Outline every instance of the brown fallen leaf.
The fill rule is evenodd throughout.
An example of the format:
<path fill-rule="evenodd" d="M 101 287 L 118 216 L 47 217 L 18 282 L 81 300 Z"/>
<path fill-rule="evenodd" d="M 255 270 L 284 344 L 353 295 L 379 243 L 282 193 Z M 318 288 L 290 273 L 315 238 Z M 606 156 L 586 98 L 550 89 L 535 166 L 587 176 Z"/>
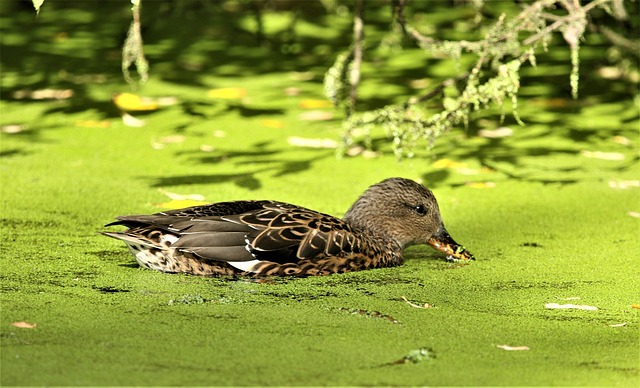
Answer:
<path fill-rule="evenodd" d="M 23 321 L 19 321 L 21 322 L 15 322 L 11 323 L 12 326 L 20 328 L 32 329 L 37 327 L 37 324 L 35 323 L 30 323 Z"/>
<path fill-rule="evenodd" d="M 640 304 L 632 304 L 631 307 L 632 308 L 636 309 L 640 309 Z"/>

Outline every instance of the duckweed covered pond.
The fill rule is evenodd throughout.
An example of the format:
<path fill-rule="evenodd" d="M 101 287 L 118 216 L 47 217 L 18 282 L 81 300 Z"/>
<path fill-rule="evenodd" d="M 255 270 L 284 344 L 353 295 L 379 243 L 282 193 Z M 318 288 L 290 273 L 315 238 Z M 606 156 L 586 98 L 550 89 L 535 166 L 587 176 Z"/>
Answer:
<path fill-rule="evenodd" d="M 152 28 L 145 43 L 154 69 L 142 95 L 174 97 L 178 103 L 136 117 L 147 122 L 140 128 L 125 126 L 110 97 L 128 90 L 119 75 L 117 34 L 129 20 L 112 6 L 103 9 L 50 7 L 34 21 L 33 14 L 2 4 L 2 11 L 1 190 L 1 385 L 581 385 L 636 386 L 640 383 L 638 242 L 640 202 L 638 187 L 638 103 L 635 85 L 597 78 L 597 61 L 583 63 L 585 79 L 579 102 L 570 101 L 568 90 L 542 80 L 566 62 L 530 70 L 523 82 L 520 114 L 527 127 L 500 121 L 494 111 L 483 114 L 479 122 L 441 137 L 432 152 L 421 151 L 414 159 L 397 162 L 390 152 L 368 159 L 360 156 L 337 159 L 333 148 L 300 147 L 296 139 L 338 139 L 340 123 L 328 107 L 317 106 L 322 97 L 321 73 L 331 61 L 330 47 L 341 40 L 327 33 L 324 49 L 293 57 L 254 47 L 251 37 L 241 35 L 230 50 L 195 45 L 196 23 L 186 24 L 177 41 L 189 48 L 177 59 L 162 35 L 176 20 L 164 20 Z M 202 200 L 277 199 L 340 216 L 366 187 L 391 175 L 419 179 L 436 193 L 448 231 L 478 257 L 470 266 L 449 262 L 425 245 L 409 249 L 402 267 L 304 279 L 278 279 L 268 282 L 170 275 L 139 269 L 124 246 L 97 234 L 115 215 L 156 212 L 167 206 Z M 50 99 L 18 98 L 15 92 L 26 90 L 73 90 L 72 98 Z M 240 100 L 207 97 L 209 89 L 240 88 L 246 96 Z M 513 128 L 513 135 L 495 139 L 479 136 L 480 129 Z M 598 308 L 549 309 L 551 303 Z M 210 66 L 203 60 L 214 53 L 222 65 Z M 310 111 L 325 113 L 324 120 L 307 120 Z M 316 39 L 307 34 L 301 44 L 313 47 Z M 411 51 L 398 54 L 398 62 L 411 58 Z"/>

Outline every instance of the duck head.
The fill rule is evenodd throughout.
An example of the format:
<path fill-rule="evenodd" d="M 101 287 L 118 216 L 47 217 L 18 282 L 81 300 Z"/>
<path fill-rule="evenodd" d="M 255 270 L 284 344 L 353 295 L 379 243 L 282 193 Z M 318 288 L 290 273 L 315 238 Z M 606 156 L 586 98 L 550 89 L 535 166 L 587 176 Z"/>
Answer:
<path fill-rule="evenodd" d="M 436 198 L 430 190 L 411 180 L 400 178 L 390 178 L 368 188 L 358 199 L 347 212 L 343 219 L 357 229 L 370 231 L 377 235 L 390 237 L 402 248 L 412 245 L 421 244 L 427 244 L 444 253 L 450 258 L 465 260 L 473 260 L 473 256 L 462 246 L 454 241 L 446 230 L 442 221 Z"/>

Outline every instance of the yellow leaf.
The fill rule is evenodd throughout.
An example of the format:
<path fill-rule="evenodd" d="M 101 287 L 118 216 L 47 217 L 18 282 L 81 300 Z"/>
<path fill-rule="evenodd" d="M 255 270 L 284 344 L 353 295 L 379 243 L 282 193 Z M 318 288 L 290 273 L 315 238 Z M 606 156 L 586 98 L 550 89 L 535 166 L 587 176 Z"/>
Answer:
<path fill-rule="evenodd" d="M 112 98 L 115 104 L 120 110 L 125 111 L 150 111 L 157 110 L 159 106 L 157 102 L 150 98 L 138 96 L 138 95 L 130 93 L 121 93 L 117 94 L 114 94 Z"/>
<path fill-rule="evenodd" d="M 79 120 L 74 123 L 74 125 L 78 127 L 91 128 L 107 128 L 110 126 L 111 122 L 107 120 L 98 121 L 96 120 Z"/>
<path fill-rule="evenodd" d="M 333 106 L 333 105 L 330 101 L 326 100 L 316 99 L 302 99 L 299 104 L 300 108 L 305 109 L 316 109 L 329 108 Z"/>
<path fill-rule="evenodd" d="M 492 188 L 496 187 L 496 184 L 493 182 L 466 182 L 465 185 L 472 188 L 484 189 L 488 188 Z"/>
<path fill-rule="evenodd" d="M 444 158 L 445 159 L 440 159 L 432 163 L 432 167 L 435 168 L 454 168 L 452 169 L 461 168 L 466 168 L 466 163 L 456 162 L 452 160 Z"/>
<path fill-rule="evenodd" d="M 240 99 L 246 96 L 246 90 L 242 88 L 234 87 L 230 87 L 226 88 L 221 88 L 213 89 L 209 90 L 207 94 L 209 98 L 228 99 Z"/>
<path fill-rule="evenodd" d="M 631 144 L 631 141 L 627 138 L 623 136 L 614 136 L 612 139 L 613 142 L 626 146 Z"/>
<path fill-rule="evenodd" d="M 199 201 L 191 199 L 182 199 L 178 200 L 172 200 L 168 202 L 160 203 L 153 205 L 159 208 L 168 209 L 179 209 L 187 207 L 203 205 L 207 203 L 203 201 Z"/>
<path fill-rule="evenodd" d="M 284 127 L 284 123 L 282 121 L 274 119 L 262 119 L 264 120 L 260 120 L 260 125 L 264 126 L 264 127 L 277 129 L 282 128 Z"/>

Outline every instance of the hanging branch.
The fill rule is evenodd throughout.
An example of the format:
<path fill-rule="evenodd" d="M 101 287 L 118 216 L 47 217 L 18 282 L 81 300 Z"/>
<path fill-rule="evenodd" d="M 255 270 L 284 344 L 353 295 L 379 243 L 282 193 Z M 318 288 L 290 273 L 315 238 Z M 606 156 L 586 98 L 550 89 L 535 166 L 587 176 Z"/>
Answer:
<path fill-rule="evenodd" d="M 137 74 L 140 76 L 139 83 L 142 86 L 148 79 L 149 65 L 144 55 L 140 24 L 140 4 L 141 0 L 131 0 L 132 5 L 132 11 L 133 19 L 123 46 L 122 57 L 122 69 L 123 75 L 127 83 L 133 88 L 137 86 L 130 74 L 129 69 L 131 65 L 135 65 Z"/>
<path fill-rule="evenodd" d="M 364 9 L 363 0 L 356 0 L 356 6 L 354 18 L 353 34 L 354 38 L 353 49 L 353 57 L 349 77 L 350 90 L 349 95 L 349 107 L 348 112 L 350 113 L 355 112 L 358 95 L 358 89 L 360 81 L 360 71 L 363 54 L 364 24 L 363 19 Z"/>
<path fill-rule="evenodd" d="M 625 15 L 621 0 L 594 0 L 582 6 L 578 0 L 539 0 L 525 7 L 517 16 L 510 20 L 504 15 L 490 28 L 483 39 L 478 41 L 441 41 L 424 35 L 408 23 L 404 13 L 406 0 L 391 0 L 393 20 L 401 33 L 429 52 L 445 53 L 458 64 L 463 51 L 477 55 L 477 61 L 469 70 L 460 75 L 446 79 L 430 90 L 410 98 L 404 103 L 391 105 L 375 110 L 347 115 L 345 126 L 345 144 L 352 143 L 355 133 L 365 134 L 365 143 L 370 144 L 369 134 L 374 126 L 380 126 L 393 141 L 393 152 L 400 158 L 413 155 L 413 149 L 419 140 L 424 139 L 431 145 L 436 137 L 460 124 L 467 125 L 471 112 L 486 108 L 491 104 L 497 105 L 501 111 L 505 100 L 510 100 L 512 113 L 517 122 L 523 124 L 517 114 L 517 95 L 520 87 L 519 72 L 521 65 L 528 61 L 535 66 L 535 51 L 541 43 L 545 49 L 553 31 L 561 31 L 571 50 L 572 70 L 570 80 L 573 98 L 577 98 L 579 61 L 579 44 L 587 25 L 587 14 L 595 8 L 613 4 L 617 9 L 614 14 Z M 442 108 L 440 112 L 428 114 L 423 103 L 437 97 L 442 100 Z M 448 87 L 456 87 L 458 91 L 457 97 L 445 97 L 444 92 Z M 565 10 L 567 15 L 562 16 L 546 13 L 546 9 L 555 9 L 558 7 Z M 357 85 L 350 82 L 351 97 Z M 521 39 L 522 32 L 530 32 L 531 36 Z M 357 43 L 358 35 L 354 34 L 354 48 Z M 625 43 L 626 48 L 632 46 L 631 41 Z M 503 111 L 500 119 L 504 119 Z"/>

